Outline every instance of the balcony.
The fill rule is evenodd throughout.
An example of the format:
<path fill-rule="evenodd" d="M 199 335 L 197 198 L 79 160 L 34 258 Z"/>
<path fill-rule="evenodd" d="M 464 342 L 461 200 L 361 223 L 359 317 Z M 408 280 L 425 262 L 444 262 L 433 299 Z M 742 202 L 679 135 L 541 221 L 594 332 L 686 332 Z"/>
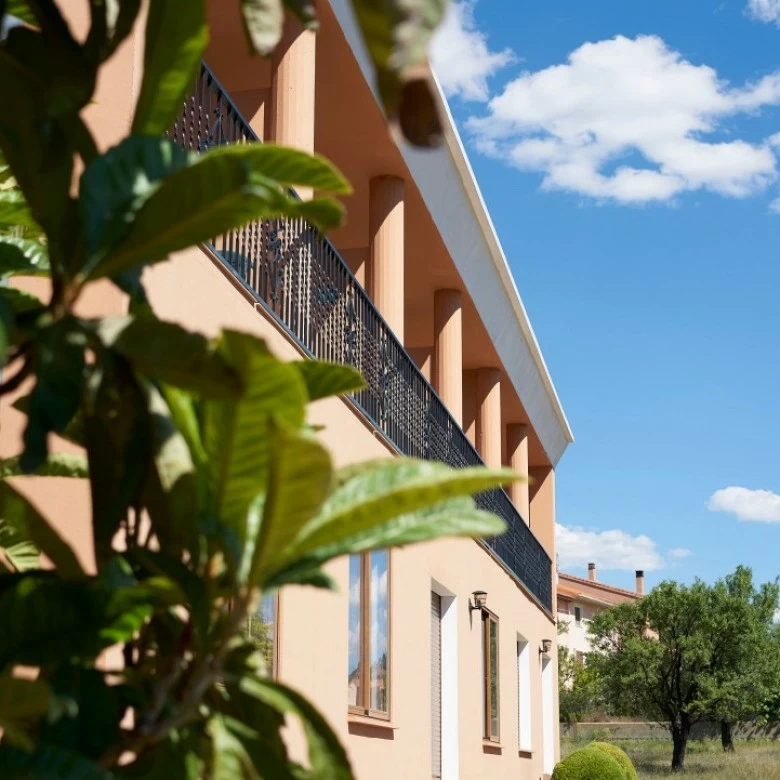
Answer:
<path fill-rule="evenodd" d="M 275 219 L 254 222 L 213 240 L 210 247 L 244 286 L 310 357 L 352 365 L 366 378 L 366 388 L 352 396 L 352 401 L 402 455 L 444 462 L 456 468 L 484 463 L 472 444 L 391 330 L 334 246 L 303 219 Z M 257 137 L 204 62 L 193 93 L 168 136 L 182 146 L 197 153 L 225 143 L 259 142 Z M 552 612 L 552 561 L 503 490 L 494 490 L 476 496 L 477 505 L 502 517 L 508 524 L 507 533 L 482 542 L 524 585 L 548 613 Z"/>

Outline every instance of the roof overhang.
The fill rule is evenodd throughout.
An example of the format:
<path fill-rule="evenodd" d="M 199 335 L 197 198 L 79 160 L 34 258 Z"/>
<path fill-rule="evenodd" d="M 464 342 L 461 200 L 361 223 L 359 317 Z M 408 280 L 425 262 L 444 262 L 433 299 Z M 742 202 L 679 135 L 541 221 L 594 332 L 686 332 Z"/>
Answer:
<path fill-rule="evenodd" d="M 551 463 L 555 466 L 574 437 L 541 352 L 540 348 L 443 93 L 437 83 L 445 129 L 445 142 L 435 150 L 421 150 L 399 141 L 398 146 L 443 240 L 485 326 L 506 372 Z M 378 100 L 372 67 L 348 0 L 330 0 L 332 8 L 367 82 Z"/>

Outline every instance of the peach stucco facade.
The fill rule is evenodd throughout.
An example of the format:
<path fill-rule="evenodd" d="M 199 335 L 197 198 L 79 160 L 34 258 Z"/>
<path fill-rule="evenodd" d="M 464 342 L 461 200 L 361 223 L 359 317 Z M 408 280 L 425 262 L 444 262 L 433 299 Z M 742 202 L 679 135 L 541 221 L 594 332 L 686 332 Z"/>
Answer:
<path fill-rule="evenodd" d="M 271 60 L 249 58 L 234 5 L 211 0 L 211 43 L 205 59 L 257 135 L 322 153 L 335 161 L 354 185 L 354 194 L 345 199 L 348 219 L 330 238 L 383 317 L 487 464 L 512 466 L 530 481 L 510 488 L 510 498 L 548 558 L 555 561 L 555 467 L 571 435 L 520 300 L 487 215 L 451 123 L 446 147 L 421 160 L 391 136 L 365 74 L 339 0 L 319 0 L 321 27 L 316 37 L 288 24 L 283 44 Z M 332 562 L 328 570 L 340 589 L 335 593 L 288 587 L 279 596 L 276 624 L 278 677 L 307 695 L 324 714 L 345 743 L 357 777 L 363 780 L 440 777 L 444 780 L 535 780 L 549 776 L 558 755 L 558 726 L 555 603 L 545 608 L 517 573 L 479 540 L 443 540 L 391 552 L 389 559 L 388 717 L 371 717 L 350 713 L 348 683 L 350 561 Z M 209 247 L 186 251 L 147 271 L 143 280 L 157 315 L 209 335 L 228 327 L 261 335 L 281 359 L 302 359 L 306 351 Z M 104 150 L 128 132 L 142 71 L 142 37 L 139 30 L 121 47 L 100 78 L 96 101 L 84 113 Z M 313 404 L 309 415 L 338 465 L 399 455 L 396 445 L 350 399 L 330 399 Z M 74 544 L 88 567 L 92 563 L 82 542 L 90 505 L 86 486 L 39 479 L 33 498 Z M 485 740 L 482 612 L 470 610 L 471 593 L 486 591 L 486 608 L 497 621 L 498 736 Z M 122 313 L 127 302 L 107 285 L 99 285 L 86 302 L 85 314 Z M 2 455 L 18 452 L 23 418 L 2 400 Z M 441 598 L 438 672 L 431 671 L 431 593 Z M 87 10 L 81 0 L 63 0 L 74 31 L 85 30 Z M 434 172 L 446 169 L 459 183 L 458 199 L 441 212 L 439 199 L 454 198 L 452 185 Z M 295 756 L 304 759 L 302 735 L 292 723 L 287 734 Z M 461 257 L 450 237 L 465 226 L 470 232 Z M 441 770 L 434 767 L 432 726 L 437 717 Z M 434 717 L 433 674 L 439 674 L 441 714 Z M 480 284 L 470 282 L 476 264 L 489 255 Z M 417 164 L 434 170 L 423 182 Z M 509 313 L 498 325 L 492 318 L 505 309 Z M 540 651 L 544 640 L 552 641 L 549 653 Z"/>

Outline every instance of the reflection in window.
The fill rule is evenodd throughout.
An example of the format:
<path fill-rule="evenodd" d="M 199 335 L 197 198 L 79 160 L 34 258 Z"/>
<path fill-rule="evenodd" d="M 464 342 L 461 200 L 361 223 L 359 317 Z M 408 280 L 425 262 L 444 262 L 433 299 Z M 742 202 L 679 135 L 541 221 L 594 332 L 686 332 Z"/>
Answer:
<path fill-rule="evenodd" d="M 362 556 L 352 555 L 349 560 L 349 611 L 348 686 L 349 702 L 350 706 L 357 706 L 362 700 L 362 692 L 361 643 L 361 589 L 362 579 L 361 575 L 362 561 Z"/>
<path fill-rule="evenodd" d="M 499 708 L 498 675 L 499 666 L 498 657 L 498 621 L 496 617 L 487 611 L 483 611 L 482 616 L 483 623 L 482 640 L 483 675 L 484 685 L 483 705 L 484 725 L 484 738 L 493 741 L 499 741 Z"/>
<path fill-rule="evenodd" d="M 348 697 L 350 707 L 361 713 L 386 716 L 389 712 L 389 555 L 386 550 L 350 556 L 349 599 L 349 652 Z"/>
<path fill-rule="evenodd" d="M 247 616 L 242 632 L 244 636 L 255 644 L 265 660 L 266 670 L 269 676 L 276 676 L 277 617 L 278 597 L 274 592 L 263 596 L 260 603 L 255 611 Z"/>

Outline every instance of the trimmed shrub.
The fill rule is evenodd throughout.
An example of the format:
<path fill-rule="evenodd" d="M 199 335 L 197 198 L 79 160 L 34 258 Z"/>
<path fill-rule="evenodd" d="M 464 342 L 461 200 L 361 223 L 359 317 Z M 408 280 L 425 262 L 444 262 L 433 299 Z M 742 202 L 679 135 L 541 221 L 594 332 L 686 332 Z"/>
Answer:
<path fill-rule="evenodd" d="M 574 752 L 556 766 L 552 776 L 552 780 L 624 780 L 624 773 L 620 764 L 608 754 L 600 749 L 589 746 Z"/>
<path fill-rule="evenodd" d="M 599 741 L 594 741 L 587 747 L 599 749 L 611 757 L 620 764 L 624 774 L 624 780 L 638 780 L 638 776 L 630 758 L 622 749 L 613 744 Z"/>

